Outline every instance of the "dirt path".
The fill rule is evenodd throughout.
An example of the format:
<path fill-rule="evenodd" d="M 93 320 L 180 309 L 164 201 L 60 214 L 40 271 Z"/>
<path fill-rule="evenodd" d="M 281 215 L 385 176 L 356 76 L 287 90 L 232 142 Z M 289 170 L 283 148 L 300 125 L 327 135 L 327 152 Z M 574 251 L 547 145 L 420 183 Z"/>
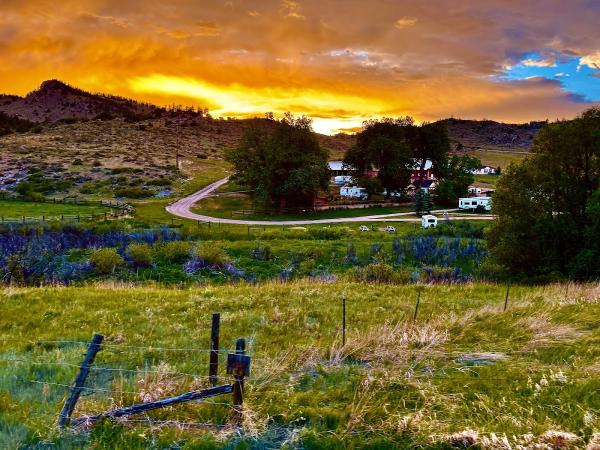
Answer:
<path fill-rule="evenodd" d="M 361 216 L 357 217 L 337 218 L 306 220 L 282 220 L 266 221 L 219 218 L 195 213 L 190 210 L 197 202 L 209 196 L 216 190 L 228 182 L 228 177 L 219 180 L 188 196 L 174 202 L 166 207 L 167 212 L 179 217 L 198 221 L 227 224 L 246 225 L 302 225 L 340 223 L 363 222 L 374 221 L 397 222 L 420 222 L 422 219 L 411 217 L 401 217 L 404 216 L 413 216 L 413 212 Z M 491 215 L 464 215 L 466 216 L 451 217 L 451 220 L 491 220 L 495 217 Z M 440 210 L 432 211 L 432 214 L 441 214 L 445 211 L 451 212 L 455 210 Z"/>

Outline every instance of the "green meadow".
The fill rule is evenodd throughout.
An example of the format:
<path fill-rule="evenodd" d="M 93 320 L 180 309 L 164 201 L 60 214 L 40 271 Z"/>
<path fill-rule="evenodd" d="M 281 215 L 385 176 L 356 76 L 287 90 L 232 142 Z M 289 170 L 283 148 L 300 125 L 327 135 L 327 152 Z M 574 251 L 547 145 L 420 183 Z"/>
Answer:
<path fill-rule="evenodd" d="M 108 281 L 79 287 L 3 288 L 0 293 L 0 448 L 418 448 L 496 448 L 585 448 L 600 432 L 600 296 L 598 285 L 511 286 L 505 311 L 506 286 L 484 283 L 457 285 L 398 285 L 357 283 L 348 281 L 318 282 L 307 279 L 288 283 L 230 284 L 179 289 Z M 242 427 L 233 426 L 230 394 L 199 402 L 192 402 L 113 422 L 106 421 L 89 430 L 60 431 L 55 424 L 67 392 L 85 350 L 85 344 L 95 332 L 105 334 L 105 345 L 97 357 L 74 417 L 151 399 L 162 398 L 207 386 L 210 319 L 213 312 L 221 312 L 221 349 L 232 350 L 236 338 L 245 337 L 252 360 L 250 378 L 246 381 Z M 342 294 L 347 296 L 346 345 L 342 345 Z M 230 383 L 221 358 L 220 382 Z M 416 296 L 421 296 L 415 320 Z"/>

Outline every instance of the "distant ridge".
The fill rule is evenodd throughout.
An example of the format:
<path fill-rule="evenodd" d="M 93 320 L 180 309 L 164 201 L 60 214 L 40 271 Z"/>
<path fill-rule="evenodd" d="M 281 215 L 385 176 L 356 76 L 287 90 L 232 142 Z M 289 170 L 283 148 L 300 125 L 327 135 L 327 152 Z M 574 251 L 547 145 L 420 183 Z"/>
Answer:
<path fill-rule="evenodd" d="M 59 80 L 47 80 L 42 83 L 39 88 L 22 97 L 7 95 L 0 96 L 0 111 L 10 115 L 38 123 L 53 123 L 72 120 L 111 119 L 141 120 L 159 117 L 166 109 L 157 106 L 115 96 L 100 94 L 93 94 L 71 86 Z"/>
<path fill-rule="evenodd" d="M 117 96 L 87 92 L 56 79 L 43 81 L 39 88 L 22 97 L 11 95 L 0 95 L 0 112 L 13 117 L 44 125 L 92 120 L 123 120 L 131 122 L 162 118 L 175 119 L 179 123 L 190 125 L 203 126 L 206 131 L 211 129 L 219 131 L 213 137 L 219 146 L 226 145 L 235 145 L 239 140 L 246 126 L 251 123 L 268 122 L 264 119 L 235 119 L 221 120 L 213 119 L 204 112 L 197 113 L 193 108 L 178 108 L 170 109 Z M 487 120 L 467 120 L 451 118 L 442 120 L 447 126 L 453 152 L 469 152 L 481 150 L 516 151 L 528 151 L 536 134 L 546 122 L 532 122 L 524 124 L 508 124 Z M 332 151 L 332 156 L 337 158 L 341 156 L 345 150 L 354 144 L 354 136 L 343 134 L 333 136 L 319 135 L 320 142 Z"/>

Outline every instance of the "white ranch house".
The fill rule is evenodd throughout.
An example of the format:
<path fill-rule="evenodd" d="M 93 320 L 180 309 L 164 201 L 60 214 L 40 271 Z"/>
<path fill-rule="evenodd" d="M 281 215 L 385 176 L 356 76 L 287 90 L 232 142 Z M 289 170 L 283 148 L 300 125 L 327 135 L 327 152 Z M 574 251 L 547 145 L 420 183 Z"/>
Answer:
<path fill-rule="evenodd" d="M 492 166 L 486 165 L 485 166 L 481 166 L 480 168 L 474 170 L 472 174 L 479 175 L 493 175 L 497 173 L 497 168 Z"/>

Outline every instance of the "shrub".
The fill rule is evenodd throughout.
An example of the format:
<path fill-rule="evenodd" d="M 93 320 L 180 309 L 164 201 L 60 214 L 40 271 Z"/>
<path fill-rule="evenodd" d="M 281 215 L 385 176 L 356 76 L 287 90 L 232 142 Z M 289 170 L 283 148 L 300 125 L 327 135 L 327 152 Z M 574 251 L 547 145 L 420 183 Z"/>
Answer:
<path fill-rule="evenodd" d="M 344 263 L 348 265 L 354 265 L 358 263 L 358 258 L 356 252 L 355 247 L 353 243 L 349 243 L 347 249 L 346 254 L 344 258 Z"/>
<path fill-rule="evenodd" d="M 219 268 L 224 267 L 230 260 L 228 256 L 221 247 L 211 243 L 212 244 L 204 244 L 197 247 L 195 252 L 195 256 L 209 266 Z"/>
<path fill-rule="evenodd" d="M 109 274 L 120 268 L 124 265 L 124 260 L 115 248 L 103 248 L 95 251 L 91 257 L 91 262 L 96 272 L 100 274 Z"/>
<path fill-rule="evenodd" d="M 148 244 L 142 243 L 132 243 L 127 246 L 126 253 L 131 260 L 135 267 L 149 267 L 152 263 L 152 252 L 151 248 Z"/>
<path fill-rule="evenodd" d="M 252 251 L 250 255 L 252 259 L 263 261 L 268 261 L 272 259 L 272 253 L 271 248 L 267 245 L 262 245 L 257 243 L 255 247 Z"/>
<path fill-rule="evenodd" d="M 353 274 L 355 280 L 361 282 L 366 282 L 389 283 L 395 280 L 394 271 L 390 265 L 383 263 L 371 263 L 364 267 L 361 267 L 354 269 Z"/>
<path fill-rule="evenodd" d="M 172 185 L 172 181 L 167 178 L 155 178 L 157 179 L 152 179 L 148 181 L 147 180 L 147 185 L 154 186 L 170 186 Z"/>
<path fill-rule="evenodd" d="M 191 245 L 189 242 L 181 241 L 174 241 L 172 242 L 167 242 L 158 244 L 155 248 L 157 256 L 161 259 L 167 262 L 172 263 L 179 263 L 181 264 L 187 261 L 190 257 Z"/>
<path fill-rule="evenodd" d="M 132 187 L 130 188 L 117 188 L 114 192 L 116 197 L 123 197 L 136 199 L 147 198 L 153 196 L 152 192 L 146 189 L 138 187 Z"/>

